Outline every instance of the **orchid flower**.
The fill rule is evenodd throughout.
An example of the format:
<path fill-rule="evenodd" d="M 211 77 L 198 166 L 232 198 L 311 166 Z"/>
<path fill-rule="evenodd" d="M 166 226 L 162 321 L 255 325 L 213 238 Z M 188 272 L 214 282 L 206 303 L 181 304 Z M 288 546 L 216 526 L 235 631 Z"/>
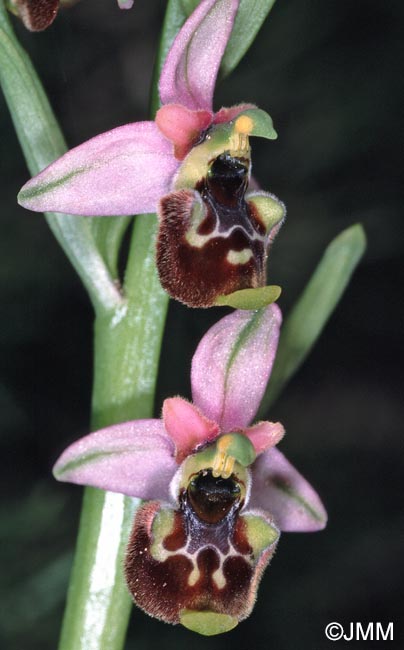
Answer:
<path fill-rule="evenodd" d="M 42 31 L 49 27 L 55 19 L 58 12 L 59 6 L 67 5 L 68 6 L 73 4 L 79 0 L 10 0 L 10 9 L 19 16 L 27 29 L 34 32 Z M 134 0 L 117 0 L 118 4 L 121 9 L 131 9 Z"/>
<path fill-rule="evenodd" d="M 27 183 L 19 193 L 19 203 L 31 210 L 102 216 L 107 215 L 158 212 L 157 266 L 162 285 L 171 296 L 190 306 L 211 306 L 222 296 L 243 289 L 265 286 L 267 250 L 285 216 L 285 207 L 274 195 L 260 191 L 248 191 L 251 173 L 251 154 L 249 135 L 272 139 L 277 137 L 268 114 L 249 103 L 213 111 L 213 92 L 222 57 L 231 33 L 240 0 L 202 0 L 178 33 L 166 58 L 159 84 L 161 105 L 155 120 L 124 125 L 102 134 L 68 152 Z"/>
<path fill-rule="evenodd" d="M 161 419 L 146 419 L 117 424 L 90 434 L 68 447 L 55 464 L 54 475 L 60 480 L 96 487 L 147 500 L 137 509 L 126 555 L 125 570 L 128 587 L 136 604 L 149 614 L 169 623 L 179 623 L 206 636 L 228 631 L 249 615 L 253 607 L 260 578 L 274 552 L 281 531 L 317 531 L 326 525 L 326 512 L 315 491 L 275 446 L 285 434 L 281 423 L 261 422 L 251 426 L 269 377 L 277 347 L 281 316 L 278 306 L 271 305 L 258 311 L 236 311 L 217 322 L 201 340 L 193 358 L 191 376 L 193 404 L 180 397 L 165 399 Z"/>

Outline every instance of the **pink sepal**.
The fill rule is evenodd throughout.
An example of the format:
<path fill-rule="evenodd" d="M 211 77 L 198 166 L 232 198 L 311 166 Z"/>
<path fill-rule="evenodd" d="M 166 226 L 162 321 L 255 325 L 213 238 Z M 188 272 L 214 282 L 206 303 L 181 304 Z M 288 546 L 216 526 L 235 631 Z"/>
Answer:
<path fill-rule="evenodd" d="M 236 311 L 217 322 L 205 335 L 199 344 L 193 358 L 191 374 L 193 401 L 208 418 L 217 422 L 223 432 L 246 428 L 254 417 L 261 401 L 272 368 L 277 346 L 281 321 L 281 313 L 277 305 L 273 304 L 258 311 Z"/>
<path fill-rule="evenodd" d="M 24 185 L 20 192 L 18 199 L 21 205 L 35 211 L 52 211 L 85 215 L 128 215 L 155 211 L 160 197 L 170 191 L 172 178 L 177 169 L 178 164 L 173 155 L 173 145 L 162 134 L 154 122 L 140 122 L 125 125 L 99 135 L 69 151 Z"/>
<path fill-rule="evenodd" d="M 174 456 L 174 446 L 161 421 L 156 419 L 126 422 L 102 429 L 86 436 L 69 446 L 62 454 L 56 463 L 53 470 L 55 476 L 58 480 L 87 485 L 144 499 L 156 499 L 169 500 L 169 484 L 173 477 L 177 468 Z"/>
<path fill-rule="evenodd" d="M 281 530 L 287 532 L 310 532 L 323 529 L 327 522 L 327 513 L 318 495 L 302 475 L 298 472 L 278 449 L 272 448 L 258 457 L 253 466 L 253 478 L 250 501 L 250 507 L 257 507 L 271 513 Z"/>
<path fill-rule="evenodd" d="M 221 61 L 232 30 L 239 0 L 202 0 L 185 23 L 175 39 L 165 61 L 160 78 L 159 89 L 162 104 L 178 103 L 190 109 L 204 109 L 211 111 L 215 84 Z"/>
<path fill-rule="evenodd" d="M 192 404 L 186 400 L 180 397 L 175 397 L 164 400 L 162 415 L 165 428 L 175 446 L 175 459 L 179 465 L 185 458 L 196 450 L 199 446 L 213 441 L 219 434 L 219 428 L 216 423 L 208 419 Z"/>

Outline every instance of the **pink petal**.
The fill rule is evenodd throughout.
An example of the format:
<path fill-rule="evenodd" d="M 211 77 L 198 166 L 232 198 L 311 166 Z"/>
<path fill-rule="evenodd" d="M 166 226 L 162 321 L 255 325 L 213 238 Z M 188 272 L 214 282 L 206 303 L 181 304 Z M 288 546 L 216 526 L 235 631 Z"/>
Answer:
<path fill-rule="evenodd" d="M 174 443 L 176 451 L 175 457 L 178 464 L 182 462 L 187 456 L 194 452 L 196 448 L 206 443 L 214 440 L 219 434 L 219 428 L 217 424 L 204 417 L 198 409 L 192 404 L 186 400 L 180 397 L 170 398 L 165 400 L 163 406 L 163 419 L 166 431 Z"/>
<path fill-rule="evenodd" d="M 232 30 L 234 20 L 239 4 L 238 0 L 202 0 L 185 23 L 175 39 L 166 59 L 160 79 L 159 90 L 162 104 L 179 103 L 191 109 L 201 109 L 212 110 L 213 92 L 222 57 Z"/>
<path fill-rule="evenodd" d="M 170 190 L 171 180 L 178 166 L 173 154 L 172 144 L 164 138 L 154 122 L 140 122 L 122 126 L 97 136 L 68 152 L 24 185 L 19 195 L 19 204 L 36 211 L 55 211 L 75 214 L 98 215 L 130 214 L 152 212 L 156 210 L 159 198 Z"/>
<path fill-rule="evenodd" d="M 168 499 L 168 486 L 177 468 L 174 458 L 174 446 L 164 429 L 162 420 L 150 419 L 126 422 L 109 427 L 88 435 L 69 446 L 61 455 L 54 467 L 54 475 L 58 480 L 87 485 L 144 499 Z"/>
<path fill-rule="evenodd" d="M 272 368 L 277 346 L 281 321 L 281 313 L 277 305 L 273 304 L 257 311 L 236 311 L 222 319 L 212 327 L 202 339 L 193 358 L 191 376 L 193 401 L 207 417 L 218 422 L 222 431 L 227 432 L 245 428 L 252 420 L 260 404 Z"/>
<path fill-rule="evenodd" d="M 285 434 L 284 426 L 280 422 L 275 423 L 264 421 L 258 423 L 252 427 L 246 429 L 244 432 L 252 443 L 257 454 L 257 455 L 278 444 Z"/>
<path fill-rule="evenodd" d="M 183 160 L 192 148 L 198 141 L 202 132 L 210 126 L 213 116 L 211 112 L 203 110 L 194 111 L 186 108 L 178 104 L 168 104 L 160 108 L 156 115 L 156 123 L 160 130 L 166 138 L 173 142 L 175 149 L 175 155 L 178 160 Z"/>
<path fill-rule="evenodd" d="M 219 111 L 215 113 L 213 121 L 214 124 L 218 124 L 227 123 L 231 121 L 237 117 L 241 113 L 247 110 L 254 109 L 258 108 L 253 104 L 246 103 L 227 108 L 223 106 Z"/>
<path fill-rule="evenodd" d="M 250 502 L 250 506 L 261 508 L 271 513 L 280 529 L 287 532 L 309 532 L 323 529 L 327 521 L 327 513 L 317 493 L 303 477 L 289 462 L 279 450 L 273 448 L 259 456 L 252 468 L 252 486 Z"/>

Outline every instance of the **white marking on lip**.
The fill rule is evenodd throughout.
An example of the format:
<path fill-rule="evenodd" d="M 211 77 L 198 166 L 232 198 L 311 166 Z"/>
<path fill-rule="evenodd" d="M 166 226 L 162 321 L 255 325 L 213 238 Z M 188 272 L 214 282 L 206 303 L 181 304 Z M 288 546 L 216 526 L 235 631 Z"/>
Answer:
<path fill-rule="evenodd" d="M 222 560 L 220 567 L 212 574 L 212 578 L 216 585 L 219 589 L 223 589 L 226 585 L 226 580 L 224 576 L 222 568 L 223 562 Z"/>
<path fill-rule="evenodd" d="M 235 265 L 241 265 L 245 264 L 252 258 L 253 254 L 251 248 L 246 248 L 239 251 L 230 250 L 227 254 L 226 259 L 230 264 Z"/>
<path fill-rule="evenodd" d="M 197 583 L 200 576 L 200 572 L 195 562 L 193 562 L 194 566 L 193 569 L 188 578 L 188 585 L 192 587 L 193 586 Z"/>

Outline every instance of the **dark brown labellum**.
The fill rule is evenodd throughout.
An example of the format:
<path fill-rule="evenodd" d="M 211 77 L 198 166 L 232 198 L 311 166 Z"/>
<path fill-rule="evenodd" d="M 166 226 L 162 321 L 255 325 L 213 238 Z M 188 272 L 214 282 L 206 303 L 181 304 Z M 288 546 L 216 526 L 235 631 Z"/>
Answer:
<path fill-rule="evenodd" d="M 160 225 L 157 244 L 157 265 L 162 285 L 171 296 L 192 307 L 207 307 L 213 305 L 219 295 L 226 295 L 240 289 L 253 288 L 265 285 L 265 271 L 267 236 L 266 230 L 256 211 L 245 198 L 249 176 L 249 161 L 244 158 L 236 158 L 224 153 L 212 161 L 206 178 L 202 179 L 194 190 L 184 189 L 173 192 L 162 199 L 160 205 Z"/>
<path fill-rule="evenodd" d="M 157 502 L 147 502 L 137 510 L 125 562 L 125 570 L 128 586 L 135 603 L 151 615 L 171 623 L 179 623 L 184 610 L 213 612 L 228 615 L 242 621 L 251 612 L 260 577 L 274 550 L 277 539 L 277 534 L 260 545 L 257 541 L 262 535 L 262 527 L 272 530 L 262 512 L 240 515 L 241 504 L 237 495 L 237 487 L 234 481 L 214 484 L 213 476 L 199 474 L 194 485 L 180 494 L 180 508 L 176 510 Z M 219 495 L 219 501 L 225 504 L 227 512 L 217 523 L 210 523 L 201 519 L 194 510 L 196 493 L 199 508 L 205 497 L 199 497 L 202 492 L 209 498 L 212 494 Z"/>
<path fill-rule="evenodd" d="M 231 157 L 229 154 L 223 154 L 214 160 L 209 169 L 206 181 L 204 184 L 206 193 L 205 196 L 221 205 L 231 207 L 235 207 L 242 203 L 246 191 L 248 186 L 248 177 L 249 161 L 245 159 Z"/>
<path fill-rule="evenodd" d="M 189 502 L 196 515 L 203 521 L 212 524 L 218 523 L 228 514 L 234 503 L 240 499 L 240 487 L 238 483 L 231 478 L 227 479 L 213 477 L 211 470 L 203 470 L 191 481 L 187 491 Z"/>

